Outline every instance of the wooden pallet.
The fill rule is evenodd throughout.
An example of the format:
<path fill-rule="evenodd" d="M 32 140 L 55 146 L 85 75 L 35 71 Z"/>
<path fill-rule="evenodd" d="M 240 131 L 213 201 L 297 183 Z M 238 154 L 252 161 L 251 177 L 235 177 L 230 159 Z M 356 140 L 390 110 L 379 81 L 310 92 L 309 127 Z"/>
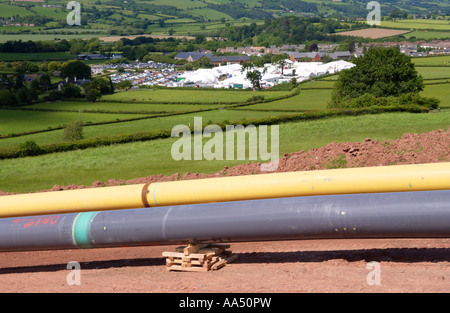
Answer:
<path fill-rule="evenodd" d="M 175 252 L 163 252 L 162 256 L 166 257 L 166 266 L 168 271 L 185 271 L 206 272 L 212 270 L 217 270 L 229 263 L 235 260 L 238 256 L 231 255 L 231 251 L 227 250 L 231 245 L 226 244 L 188 244 L 190 245 L 177 247 Z"/>

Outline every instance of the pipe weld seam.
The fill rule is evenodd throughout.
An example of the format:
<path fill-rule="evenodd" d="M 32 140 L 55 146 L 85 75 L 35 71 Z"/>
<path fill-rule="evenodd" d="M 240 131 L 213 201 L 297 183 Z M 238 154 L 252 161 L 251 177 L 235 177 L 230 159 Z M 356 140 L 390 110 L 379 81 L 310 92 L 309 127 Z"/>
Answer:
<path fill-rule="evenodd" d="M 141 200 L 144 207 L 150 207 L 150 204 L 148 202 L 147 195 L 148 191 L 148 187 L 149 187 L 151 183 L 146 183 L 143 187 L 141 193 Z"/>

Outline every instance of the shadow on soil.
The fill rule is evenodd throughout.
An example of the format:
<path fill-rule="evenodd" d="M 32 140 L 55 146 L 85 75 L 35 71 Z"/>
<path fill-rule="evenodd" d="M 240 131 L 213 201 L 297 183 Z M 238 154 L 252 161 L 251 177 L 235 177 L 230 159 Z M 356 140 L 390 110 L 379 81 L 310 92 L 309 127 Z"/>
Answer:
<path fill-rule="evenodd" d="M 416 263 L 417 262 L 450 262 L 450 248 L 390 248 L 386 249 L 370 249 L 348 250 L 324 251 L 272 252 L 235 253 L 238 257 L 234 264 L 280 263 L 309 262 L 321 262 L 340 259 L 350 262 L 365 261 Z M 147 258 L 125 259 L 102 261 L 82 262 L 80 265 L 82 269 L 89 270 L 130 267 L 165 266 L 165 258 Z M 48 265 L 25 266 L 19 267 L 6 267 L 0 268 L 0 274 L 47 272 L 51 272 L 63 270 L 67 270 L 67 264 L 50 264 Z"/>

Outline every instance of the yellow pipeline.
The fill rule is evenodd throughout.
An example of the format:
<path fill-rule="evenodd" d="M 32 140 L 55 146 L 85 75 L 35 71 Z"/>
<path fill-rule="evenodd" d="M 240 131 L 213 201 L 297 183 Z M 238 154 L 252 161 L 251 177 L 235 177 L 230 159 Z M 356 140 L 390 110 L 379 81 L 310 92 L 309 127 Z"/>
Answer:
<path fill-rule="evenodd" d="M 316 195 L 388 192 L 417 191 L 450 189 L 450 163 L 434 163 L 432 164 L 404 165 L 380 167 L 356 168 L 280 173 L 214 178 L 122 186 L 18 195 L 0 197 L 0 217 L 9 217 L 107 210 L 176 205 L 286 197 Z"/>

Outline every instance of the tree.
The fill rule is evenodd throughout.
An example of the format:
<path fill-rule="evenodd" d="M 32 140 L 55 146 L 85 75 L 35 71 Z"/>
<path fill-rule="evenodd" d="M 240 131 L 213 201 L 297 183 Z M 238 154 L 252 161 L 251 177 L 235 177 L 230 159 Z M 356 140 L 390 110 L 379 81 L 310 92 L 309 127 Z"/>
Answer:
<path fill-rule="evenodd" d="M 84 138 L 83 131 L 83 124 L 79 121 L 75 121 L 70 123 L 69 123 L 64 130 L 64 140 L 67 141 L 73 141 L 80 140 Z"/>
<path fill-rule="evenodd" d="M 70 54 L 75 55 L 79 54 L 83 51 L 84 47 L 84 43 L 80 41 L 76 41 L 71 44 L 70 50 Z"/>
<path fill-rule="evenodd" d="M 247 79 L 251 81 L 252 85 L 254 90 L 260 89 L 260 82 L 262 78 L 262 73 L 257 69 L 252 69 L 254 70 L 247 71 L 246 76 Z"/>
<path fill-rule="evenodd" d="M 1 89 L 0 92 L 0 106 L 9 106 L 17 104 L 18 101 L 16 96 L 15 93 L 7 89 Z"/>
<path fill-rule="evenodd" d="M 391 48 L 375 47 L 368 50 L 364 56 L 355 60 L 356 66 L 350 69 L 341 72 L 335 86 L 335 92 L 333 95 L 332 102 L 339 102 L 359 97 L 365 94 L 370 94 L 376 97 L 385 97 L 392 96 L 397 97 L 403 94 L 410 93 L 419 93 L 424 87 L 422 78 L 415 69 L 410 57 L 403 54 L 396 48 Z"/>
<path fill-rule="evenodd" d="M 85 85 L 87 86 L 82 86 L 86 89 L 94 89 L 98 90 L 101 94 L 110 94 L 114 93 L 114 88 L 112 84 L 111 79 L 109 78 L 96 77 L 89 83 Z"/>
<path fill-rule="evenodd" d="M 42 91 L 46 92 L 50 89 L 51 85 L 51 79 L 49 74 L 47 73 L 43 73 L 40 77 L 39 79 L 39 83 Z"/>
<path fill-rule="evenodd" d="M 35 141 L 30 140 L 25 142 L 24 142 L 19 145 L 18 148 L 22 156 L 35 156 L 40 154 L 41 153 L 41 149 Z"/>
<path fill-rule="evenodd" d="M 242 68 L 241 70 L 242 72 L 246 72 L 246 77 L 251 83 L 254 91 L 255 90 L 260 89 L 260 82 L 262 78 L 264 70 L 262 72 L 250 62 L 245 62 L 242 64 Z"/>
<path fill-rule="evenodd" d="M 79 87 L 72 84 L 65 84 L 61 89 L 61 93 L 64 99 L 65 98 L 69 98 L 67 99 L 74 98 L 78 98 L 82 97 L 81 90 Z"/>
<path fill-rule="evenodd" d="M 124 80 L 116 84 L 118 88 L 123 89 L 128 89 L 132 87 L 132 85 L 131 81 L 127 80 Z"/>
<path fill-rule="evenodd" d="M 101 94 L 99 90 L 94 88 L 88 88 L 85 93 L 86 93 L 86 100 L 91 102 L 95 102 L 97 99 L 101 97 Z"/>
<path fill-rule="evenodd" d="M 311 52 L 313 52 L 318 51 L 318 47 L 317 43 L 313 43 L 308 47 L 308 51 Z"/>
<path fill-rule="evenodd" d="M 272 59 L 272 63 L 276 66 L 278 66 L 281 70 L 281 74 L 284 75 L 284 69 L 287 64 L 286 58 L 287 60 L 287 55 L 285 54 L 281 54 L 274 56 Z"/>
<path fill-rule="evenodd" d="M 63 78 L 69 77 L 70 79 L 74 79 L 75 77 L 78 79 L 84 79 L 82 78 L 90 79 L 91 77 L 91 69 L 88 65 L 81 61 L 77 60 L 68 63 L 61 68 L 61 72 L 60 76 Z"/>

